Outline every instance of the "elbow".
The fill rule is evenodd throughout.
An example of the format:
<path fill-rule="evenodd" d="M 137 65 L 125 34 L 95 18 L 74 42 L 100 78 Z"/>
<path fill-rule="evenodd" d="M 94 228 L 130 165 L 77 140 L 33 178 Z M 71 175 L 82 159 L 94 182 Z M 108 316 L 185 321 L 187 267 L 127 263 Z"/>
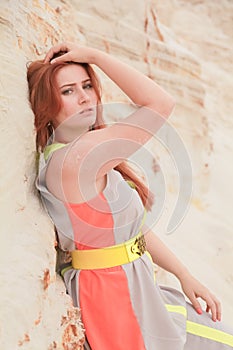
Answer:
<path fill-rule="evenodd" d="M 154 104 L 150 106 L 150 109 L 157 113 L 164 118 L 167 119 L 170 117 L 173 112 L 173 111 L 175 108 L 176 103 L 175 99 L 171 96 L 170 95 L 166 95 L 163 99 L 158 102 L 160 103 L 154 103 Z"/>

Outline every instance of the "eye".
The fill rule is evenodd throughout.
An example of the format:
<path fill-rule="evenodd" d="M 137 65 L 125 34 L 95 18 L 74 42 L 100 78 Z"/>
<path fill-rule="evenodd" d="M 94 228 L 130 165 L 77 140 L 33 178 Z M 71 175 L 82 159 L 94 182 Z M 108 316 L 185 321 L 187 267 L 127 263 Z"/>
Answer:
<path fill-rule="evenodd" d="M 72 88 L 68 88 L 62 91 L 62 95 L 69 95 L 73 93 L 73 89 Z"/>
<path fill-rule="evenodd" d="M 91 82 L 86 84 L 83 86 L 83 89 L 91 89 L 93 86 Z"/>

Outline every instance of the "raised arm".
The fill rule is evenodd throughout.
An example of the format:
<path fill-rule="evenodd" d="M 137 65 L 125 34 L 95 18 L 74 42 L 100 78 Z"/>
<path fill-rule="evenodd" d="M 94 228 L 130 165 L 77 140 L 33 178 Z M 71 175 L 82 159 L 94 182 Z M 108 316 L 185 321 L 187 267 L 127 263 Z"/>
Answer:
<path fill-rule="evenodd" d="M 79 190 L 90 188 L 103 178 L 109 171 L 128 158 L 150 139 L 164 123 L 171 113 L 175 104 L 174 99 L 157 84 L 155 82 L 133 68 L 108 54 L 99 50 L 83 46 L 74 45 L 69 43 L 55 46 L 46 55 L 45 62 L 49 62 L 52 58 L 51 64 L 58 62 L 71 62 L 95 64 L 113 81 L 118 85 L 121 89 L 138 107 L 136 111 L 121 121 L 117 122 L 106 128 L 85 133 L 65 149 L 58 150 L 51 160 L 47 173 L 47 183 L 52 193 L 56 194 L 60 199 L 62 190 L 69 185 L 69 198 L 73 198 L 74 189 L 78 183 Z M 63 183 L 63 187 L 58 194 L 56 181 Z M 52 59 L 56 53 L 61 52 L 68 52 L 54 59 Z M 62 164 L 62 175 L 61 173 L 60 164 Z M 59 179 L 57 174 L 61 174 Z"/>
<path fill-rule="evenodd" d="M 55 53 L 62 51 L 67 52 L 67 53 L 52 60 L 51 63 L 69 61 L 94 64 L 98 66 L 111 80 L 115 82 L 128 97 L 137 105 L 146 107 L 155 111 L 162 116 L 166 118 L 170 115 L 174 107 L 175 103 L 174 99 L 168 93 L 152 80 L 147 77 L 135 69 L 117 59 L 111 55 L 96 49 L 84 46 L 76 45 L 69 43 L 64 43 L 53 47 L 47 54 L 45 58 L 45 62 L 49 62 Z"/>

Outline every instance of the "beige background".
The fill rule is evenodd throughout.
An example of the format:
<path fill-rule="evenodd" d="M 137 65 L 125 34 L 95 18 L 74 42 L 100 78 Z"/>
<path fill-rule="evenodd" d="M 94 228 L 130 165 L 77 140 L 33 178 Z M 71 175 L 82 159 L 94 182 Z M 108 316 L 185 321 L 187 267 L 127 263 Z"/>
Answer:
<path fill-rule="evenodd" d="M 193 171 L 193 192 L 188 213 L 176 231 L 169 236 L 164 233 L 177 196 L 178 186 L 176 169 L 172 166 L 168 152 L 160 145 L 150 145 L 166 179 L 167 197 L 161 218 L 154 229 L 189 268 L 191 272 L 210 288 L 221 299 L 223 306 L 223 319 L 233 326 L 233 276 L 232 272 L 233 256 L 232 211 L 232 147 L 233 68 L 232 53 L 233 2 L 225 0 L 217 1 L 209 0 L 197 1 L 167 0 L 85 1 L 2 0 L 0 5 L 1 79 L 0 99 L 1 111 L 0 117 L 1 161 L 0 195 L 1 207 L 1 276 L 0 280 L 1 294 L 1 326 L 0 330 L 1 346 L 2 350 L 15 349 L 65 349 L 78 348 L 83 335 L 79 322 L 79 312 L 74 309 L 61 281 L 54 271 L 55 256 L 53 226 L 44 211 L 34 188 L 35 172 L 35 134 L 33 128 L 33 116 L 27 100 L 26 65 L 28 61 L 42 57 L 51 45 L 64 40 L 76 41 L 105 50 L 129 63 L 157 81 L 175 97 L 177 102 L 176 110 L 170 120 L 171 124 L 176 127 L 190 155 Z M 104 92 L 104 101 L 126 101 L 126 97 L 103 76 Z M 157 276 L 161 282 L 179 286 L 175 278 L 160 270 Z"/>

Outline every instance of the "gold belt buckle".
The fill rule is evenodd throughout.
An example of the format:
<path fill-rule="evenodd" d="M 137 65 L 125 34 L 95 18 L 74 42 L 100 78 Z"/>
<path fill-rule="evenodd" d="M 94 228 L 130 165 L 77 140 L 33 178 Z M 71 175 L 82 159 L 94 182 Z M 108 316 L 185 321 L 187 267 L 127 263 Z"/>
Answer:
<path fill-rule="evenodd" d="M 139 235 L 131 245 L 127 247 L 127 251 L 130 261 L 132 261 L 136 259 L 144 254 L 146 250 L 146 242 L 144 236 L 145 235 Z"/>

